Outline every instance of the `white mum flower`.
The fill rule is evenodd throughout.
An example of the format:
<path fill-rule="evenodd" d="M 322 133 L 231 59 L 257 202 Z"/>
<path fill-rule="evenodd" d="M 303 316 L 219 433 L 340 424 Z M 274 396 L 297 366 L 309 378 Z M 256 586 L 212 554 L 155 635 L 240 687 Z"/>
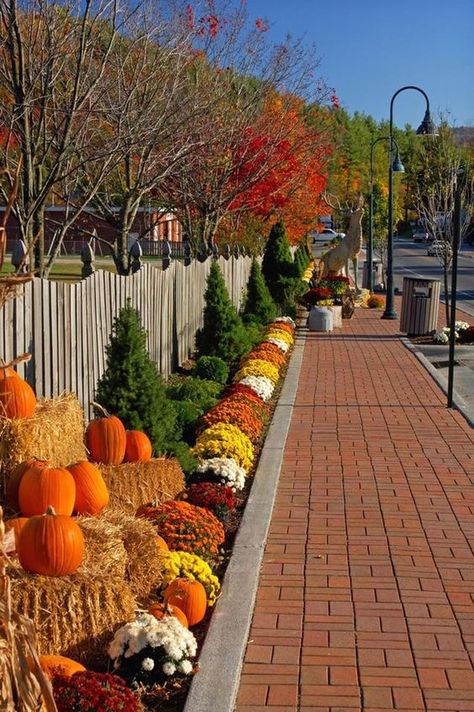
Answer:
<path fill-rule="evenodd" d="M 169 676 L 173 675 L 176 671 L 176 667 L 173 663 L 169 662 L 166 662 L 162 667 L 163 672 L 167 675 Z"/>
<path fill-rule="evenodd" d="M 245 485 L 246 472 L 244 468 L 240 467 L 234 459 L 230 458 L 209 458 L 201 461 L 196 472 L 203 473 L 210 472 L 217 477 L 219 477 L 222 483 L 231 486 L 236 489 L 241 490 Z"/>
<path fill-rule="evenodd" d="M 275 345 L 283 352 L 286 353 L 289 349 L 289 344 L 282 340 L 275 337 L 269 337 L 264 341 L 266 341 Z"/>
<path fill-rule="evenodd" d="M 188 660 L 184 660 L 180 662 L 179 667 L 180 672 L 184 673 L 185 674 L 190 674 L 192 671 L 192 665 L 190 661 Z"/>
<path fill-rule="evenodd" d="M 439 331 L 438 331 L 434 334 L 433 339 L 436 343 L 445 344 L 447 344 L 449 340 L 449 329 L 447 334 L 444 329 Z"/>
<path fill-rule="evenodd" d="M 271 398 L 274 388 L 272 381 L 268 378 L 264 376 L 247 376 L 238 382 L 253 389 L 262 400 L 267 401 Z"/>
<path fill-rule="evenodd" d="M 146 671 L 152 671 L 155 665 L 154 659 L 147 657 L 142 662 L 142 666 L 141 664 L 142 669 Z"/>
<path fill-rule="evenodd" d="M 273 323 L 282 322 L 284 322 L 288 324 L 293 328 L 297 327 L 294 321 L 291 317 L 287 316 L 281 316 L 273 320 Z"/>

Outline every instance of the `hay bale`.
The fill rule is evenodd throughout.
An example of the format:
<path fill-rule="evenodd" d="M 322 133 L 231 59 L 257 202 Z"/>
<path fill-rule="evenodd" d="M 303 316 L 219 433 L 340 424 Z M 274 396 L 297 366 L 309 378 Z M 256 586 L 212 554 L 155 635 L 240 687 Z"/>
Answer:
<path fill-rule="evenodd" d="M 154 458 L 145 463 L 124 463 L 120 465 L 98 465 L 101 471 L 110 493 L 109 509 L 121 510 L 133 515 L 140 505 L 151 501 L 161 503 L 174 498 L 185 486 L 184 474 L 177 460 L 173 458 Z"/>
<path fill-rule="evenodd" d="M 76 519 L 84 535 L 85 545 L 85 557 L 77 572 L 91 575 L 100 575 L 116 577 L 125 580 L 128 559 L 128 555 L 119 528 L 102 517 L 91 517 L 83 516 Z"/>
<path fill-rule="evenodd" d="M 161 586 L 163 579 L 163 568 L 164 554 L 158 547 L 156 539 L 157 532 L 151 522 L 128 515 L 121 512 L 111 510 L 105 512 L 104 516 L 112 530 L 115 527 L 121 538 L 127 554 L 126 571 L 126 579 L 133 593 L 141 604 L 145 606 L 157 589 Z"/>
<path fill-rule="evenodd" d="M 130 588 L 126 582 L 116 577 L 79 574 L 54 578 L 26 573 L 18 564 L 11 563 L 8 568 L 11 579 L 12 606 L 20 613 L 32 619 L 37 633 L 38 645 L 41 654 L 62 654 L 81 661 L 85 665 L 102 665 L 107 663 L 106 647 L 118 627 L 133 618 L 137 604 Z"/>
<path fill-rule="evenodd" d="M 64 393 L 54 399 L 39 399 L 35 413 L 32 417 L 23 419 L 2 419 L 0 423 L 0 495 L 4 495 L 7 482 L 12 471 L 19 463 L 33 457 L 48 460 L 55 466 L 64 467 L 80 460 L 87 459 L 84 443 L 84 415 L 77 397 L 71 393 Z"/>

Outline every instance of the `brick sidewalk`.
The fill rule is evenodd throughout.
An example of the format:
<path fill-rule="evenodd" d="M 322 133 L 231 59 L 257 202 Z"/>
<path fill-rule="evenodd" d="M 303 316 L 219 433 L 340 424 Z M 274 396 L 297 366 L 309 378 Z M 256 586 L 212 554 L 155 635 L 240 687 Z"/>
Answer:
<path fill-rule="evenodd" d="M 354 711 L 399 710 L 474 710 L 474 553 L 469 541 L 474 541 L 474 432 L 459 413 L 445 409 L 445 397 L 411 353 L 402 346 L 396 334 L 398 323 L 380 320 L 380 312 L 357 310 L 355 317 L 331 335 L 309 333 L 262 572 L 238 698 L 237 712 Z"/>

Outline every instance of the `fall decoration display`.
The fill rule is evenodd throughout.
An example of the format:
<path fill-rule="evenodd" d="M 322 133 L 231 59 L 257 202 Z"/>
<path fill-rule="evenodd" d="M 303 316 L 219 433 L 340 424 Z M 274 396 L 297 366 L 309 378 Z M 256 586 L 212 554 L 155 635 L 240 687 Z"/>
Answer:
<path fill-rule="evenodd" d="M 93 404 L 96 409 L 104 413 L 104 416 L 90 422 L 86 430 L 86 444 L 92 460 L 99 463 L 118 465 L 123 461 L 125 455 L 126 445 L 126 433 L 124 425 L 119 418 L 114 415 L 109 415 L 102 407 L 97 404 Z"/>
<path fill-rule="evenodd" d="M 230 397 L 222 400 L 202 417 L 200 423 L 201 429 L 205 429 L 220 422 L 232 424 L 236 426 L 255 444 L 260 440 L 263 428 L 263 422 L 256 412 L 256 409 L 250 404 L 238 399 L 234 400 Z"/>
<path fill-rule="evenodd" d="M 188 621 L 185 614 L 180 608 L 171 605 L 158 602 L 156 602 L 148 607 L 148 612 L 158 619 L 164 618 L 166 616 L 172 616 L 178 619 L 181 624 L 186 628 L 190 627 L 189 626 Z"/>
<path fill-rule="evenodd" d="M 278 338 L 278 335 L 275 335 L 275 332 L 273 332 L 274 335 L 267 334 L 263 343 L 270 343 L 275 345 L 284 353 L 288 353 L 290 346 L 290 344 Z"/>
<path fill-rule="evenodd" d="M 125 580 L 128 563 L 128 554 L 124 545 L 122 532 L 118 527 L 112 524 L 103 516 L 79 516 L 76 520 L 84 536 L 85 548 L 84 558 L 78 570 L 80 574 L 114 577 Z"/>
<path fill-rule="evenodd" d="M 56 655 L 41 655 L 39 659 L 40 665 L 43 671 L 45 672 L 49 679 L 53 679 L 59 676 L 70 677 L 77 672 L 82 672 L 87 669 L 80 663 L 67 657 Z"/>
<path fill-rule="evenodd" d="M 228 515 L 237 505 L 237 499 L 234 490 L 229 486 L 224 486 L 210 482 L 204 482 L 192 484 L 183 491 L 177 498 L 197 506 L 206 508 L 214 514 L 220 520 L 224 522 Z"/>
<path fill-rule="evenodd" d="M 141 431 L 135 430 L 126 430 L 126 443 L 125 462 L 146 462 L 150 460 L 152 455 L 152 445 L 147 435 Z"/>
<path fill-rule="evenodd" d="M 262 342 L 249 353 L 242 361 L 242 365 L 244 365 L 249 361 L 255 358 L 265 360 L 274 365 L 277 369 L 281 369 L 285 365 L 287 360 L 285 355 L 275 345 L 268 342 Z"/>
<path fill-rule="evenodd" d="M 110 494 L 109 509 L 118 510 L 131 514 L 135 514 L 136 510 L 142 503 L 155 500 L 161 503 L 176 496 L 185 487 L 184 473 L 178 461 L 174 458 L 153 458 L 145 463 L 124 463 L 120 465 L 102 465 L 100 469 Z"/>
<path fill-rule="evenodd" d="M 203 326 L 196 334 L 196 345 L 199 355 L 217 356 L 228 363 L 234 362 L 250 349 L 250 341 L 243 324 L 229 296 L 222 273 L 217 262 L 213 261 L 211 265 L 206 287 Z"/>
<path fill-rule="evenodd" d="M 25 712 L 40 710 L 47 712 L 54 712 L 55 708 L 50 684 L 39 663 L 37 648 L 37 637 L 35 627 L 30 618 L 21 614 L 11 600 L 11 584 L 7 568 L 7 559 L 4 552 L 4 530 L 2 518 L 2 510 L 0 507 L 0 681 L 0 710 L 18 710 L 20 705 Z"/>
<path fill-rule="evenodd" d="M 204 587 L 206 591 L 207 601 L 209 606 L 213 606 L 217 599 L 221 587 L 218 578 L 213 573 L 211 568 L 207 562 L 197 555 L 182 551 L 169 552 L 164 561 L 164 574 L 163 585 L 166 586 L 177 578 L 181 578 L 199 581 Z"/>
<path fill-rule="evenodd" d="M 28 572 L 50 576 L 62 576 L 74 573 L 82 561 L 84 554 L 84 538 L 81 530 L 75 521 L 68 516 L 56 514 L 52 507 L 47 507 L 46 514 L 31 517 L 21 530 L 17 543 L 18 557 L 23 568 Z"/>
<path fill-rule="evenodd" d="M 385 298 L 379 295 L 372 294 L 367 298 L 366 303 L 367 307 L 371 309 L 383 308 L 385 305 Z"/>
<path fill-rule="evenodd" d="M 53 508 L 58 515 L 72 515 L 76 494 L 76 487 L 72 474 L 64 468 L 56 468 L 37 464 L 34 462 L 26 468 L 20 481 L 18 492 L 19 507 L 22 514 L 29 517 L 44 514 L 49 505 Z"/>
<path fill-rule="evenodd" d="M 198 507 L 183 501 L 169 501 L 154 510 L 149 516 L 149 521 L 153 522 L 158 532 L 166 541 L 170 550 L 190 551 L 206 559 L 217 557 L 219 546 L 224 542 L 225 536 L 223 526 L 211 512 L 201 507 Z"/>
<path fill-rule="evenodd" d="M 17 562 L 11 561 L 8 568 L 11 579 L 12 606 L 19 614 L 26 615 L 32 620 L 37 633 L 38 644 L 42 654 L 65 655 L 81 662 L 86 666 L 103 664 L 107 661 L 104 652 L 104 641 L 110 638 L 111 631 L 133 617 L 137 604 L 129 586 L 123 579 L 98 573 L 77 573 L 71 576 L 53 577 L 31 574 L 23 570 Z"/>
<path fill-rule="evenodd" d="M 193 671 L 192 658 L 196 656 L 197 645 L 194 635 L 173 616 L 168 616 L 158 619 L 149 613 L 140 613 L 136 619 L 117 630 L 108 650 L 115 670 L 132 685 L 152 685 L 158 682 L 163 683 L 166 679 L 176 674 L 187 675 Z"/>
<path fill-rule="evenodd" d="M 276 324 L 271 324 L 268 328 L 265 333 L 265 339 L 268 340 L 275 339 L 283 342 L 290 346 L 294 343 L 294 338 L 291 334 L 284 330 L 279 328 Z"/>
<path fill-rule="evenodd" d="M 58 676 L 53 679 L 53 690 L 58 712 L 95 712 L 99 711 L 116 712 L 138 712 L 141 708 L 137 695 L 128 688 L 126 684 L 119 676 L 107 673 L 100 673 L 89 671 L 77 672 L 71 676 Z"/>
<path fill-rule="evenodd" d="M 202 460 L 198 466 L 196 472 L 196 478 L 200 481 L 207 481 L 216 482 L 222 485 L 228 485 L 235 490 L 243 490 L 246 480 L 246 472 L 233 458 L 220 458 L 216 457 Z"/>
<path fill-rule="evenodd" d="M 67 470 L 72 474 L 76 487 L 76 492 L 74 506 L 74 512 L 81 514 L 86 514 L 97 515 L 106 507 L 109 501 L 109 493 L 100 471 L 94 464 L 85 460 L 68 466 Z"/>
<path fill-rule="evenodd" d="M 71 463 L 87 459 L 84 443 L 84 414 L 76 395 L 65 393 L 53 399 L 39 399 L 35 414 L 28 419 L 12 420 L 4 419 L 1 424 L 2 428 L 2 436 L 0 440 L 0 494 L 5 491 L 14 469 L 17 465 L 32 458 L 47 461 L 53 467 L 65 467 Z"/>
<path fill-rule="evenodd" d="M 240 382 L 241 383 L 234 383 L 228 386 L 224 391 L 223 398 L 230 396 L 236 396 L 238 395 L 245 399 L 250 400 L 256 404 L 262 412 L 268 410 L 268 406 L 266 406 L 262 398 L 256 393 L 254 389 Z"/>
<path fill-rule="evenodd" d="M 109 344 L 106 348 L 107 362 L 105 370 L 97 385 L 96 399 L 110 412 L 118 416 L 127 429 L 142 431 L 148 436 L 156 453 L 162 454 L 171 450 L 170 445 L 175 439 L 176 414 L 174 406 L 166 396 L 164 384 L 156 363 L 150 358 L 147 348 L 147 333 L 141 324 L 139 314 L 129 301 L 114 320 Z"/>
<path fill-rule="evenodd" d="M 6 494 L 6 500 L 9 506 L 16 512 L 20 511 L 20 507 L 18 497 L 19 486 L 24 473 L 28 469 L 32 466 L 39 467 L 45 467 L 51 463 L 34 459 L 30 459 L 17 465 L 13 470 L 7 483 Z"/>
<path fill-rule="evenodd" d="M 4 372 L 3 376 L 0 380 L 0 418 L 16 419 L 29 418 L 34 414 L 37 402 L 35 394 L 30 385 L 17 374 L 13 375 Z"/>
<path fill-rule="evenodd" d="M 226 423 L 216 423 L 205 430 L 198 436 L 193 452 L 198 458 L 221 457 L 229 457 L 235 459 L 237 463 L 247 471 L 251 468 L 255 455 L 253 445 L 247 436 L 236 426 Z"/>
<path fill-rule="evenodd" d="M 234 376 L 234 382 L 238 382 L 249 376 L 264 377 L 271 381 L 272 385 L 275 386 L 279 379 L 279 371 L 274 365 L 261 359 L 252 359 L 247 360 Z"/>
<path fill-rule="evenodd" d="M 185 578 L 176 578 L 167 587 L 164 592 L 164 600 L 166 604 L 177 606 L 185 613 L 190 627 L 195 625 L 202 621 L 206 613 L 207 607 L 207 598 L 204 586 L 198 581 Z"/>

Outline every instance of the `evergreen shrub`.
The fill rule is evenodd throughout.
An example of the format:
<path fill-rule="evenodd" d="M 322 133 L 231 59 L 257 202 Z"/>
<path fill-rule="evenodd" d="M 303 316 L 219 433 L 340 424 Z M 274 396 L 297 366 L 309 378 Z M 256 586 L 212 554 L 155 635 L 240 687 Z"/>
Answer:
<path fill-rule="evenodd" d="M 202 379 L 206 379 L 223 384 L 227 382 L 229 375 L 229 368 L 224 360 L 216 356 L 201 356 L 196 363 L 195 374 L 198 377 Z"/>
<path fill-rule="evenodd" d="M 245 304 L 242 312 L 244 321 L 249 322 L 253 321 L 262 324 L 266 324 L 272 321 L 277 315 L 277 309 L 263 275 L 258 261 L 255 258 L 252 262 L 251 269 L 247 286 Z"/>

